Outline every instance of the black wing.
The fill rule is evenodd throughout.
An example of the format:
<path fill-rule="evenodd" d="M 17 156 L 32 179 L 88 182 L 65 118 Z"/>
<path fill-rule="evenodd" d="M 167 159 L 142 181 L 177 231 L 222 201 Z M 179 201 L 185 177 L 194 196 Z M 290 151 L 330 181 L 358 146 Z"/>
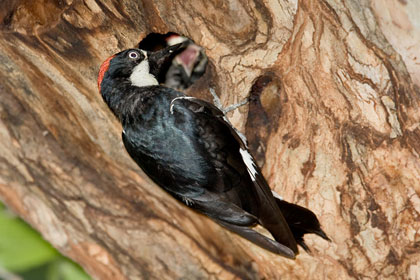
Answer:
<path fill-rule="evenodd" d="M 217 167 L 219 180 L 224 182 L 223 187 L 211 188 L 212 193 L 217 193 L 216 197 L 226 196 L 231 197 L 230 201 L 258 218 L 259 223 L 269 230 L 278 243 L 266 238 L 249 228 L 242 228 L 235 224 L 220 223 L 226 227 L 265 248 L 280 254 L 293 258 L 298 251 L 295 239 L 272 194 L 268 185 L 241 137 L 225 117 L 223 113 L 213 105 L 202 100 L 188 97 L 181 97 L 172 101 L 171 112 L 190 115 L 198 122 L 199 136 L 211 159 Z M 201 211 L 217 220 L 221 219 L 210 214 L 214 211 L 212 200 L 205 203 L 199 202 Z"/>
<path fill-rule="evenodd" d="M 170 110 L 170 101 L 177 96 L 175 91 L 168 89 L 162 89 L 151 103 L 149 101 L 148 111 L 144 111 L 139 115 L 139 119 L 131 118 L 131 120 L 123 123 L 124 131 L 122 137 L 126 150 L 147 175 L 165 190 L 192 207 L 215 219 L 240 226 L 251 226 L 257 223 L 258 219 L 248 211 L 244 210 L 250 208 L 240 202 L 252 194 L 245 191 L 239 192 L 234 188 L 240 188 L 242 175 L 229 165 L 224 163 L 229 150 L 229 137 L 224 136 L 230 131 L 220 131 L 226 127 L 215 124 L 216 119 L 204 120 L 196 116 L 194 112 L 187 110 L 181 113 L 177 110 Z M 245 168 L 242 174 L 246 175 Z M 145 98 L 142 102 L 148 102 Z M 235 141 L 230 142 L 237 145 Z"/>
<path fill-rule="evenodd" d="M 128 124 L 123 124 L 125 131 L 123 135 L 124 145 L 130 155 L 151 179 L 174 196 L 191 207 L 210 217 L 220 224 L 269 251 L 291 258 L 298 253 L 296 242 L 306 249 L 302 236 L 306 233 L 323 233 L 315 216 L 310 210 L 287 202 L 277 202 L 248 149 L 245 142 L 219 109 L 207 102 L 195 98 L 182 96 L 171 89 L 166 89 L 160 94 L 161 98 L 152 102 L 151 110 L 142 114 L 142 119 Z M 276 241 L 268 238 L 249 228 L 258 223 L 269 230 Z M 298 214 L 292 214 L 296 209 L 300 210 Z"/>

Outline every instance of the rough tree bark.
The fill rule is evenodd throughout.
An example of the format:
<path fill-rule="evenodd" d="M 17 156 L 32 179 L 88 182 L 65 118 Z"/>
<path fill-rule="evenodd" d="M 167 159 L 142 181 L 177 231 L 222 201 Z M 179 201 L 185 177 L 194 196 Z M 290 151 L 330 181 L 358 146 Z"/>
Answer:
<path fill-rule="evenodd" d="M 69 0 L 57 1 L 3 0 L 0 4 L 0 196 L 5 203 L 36 228 L 59 250 L 81 264 L 94 278 L 101 279 L 375 279 L 420 279 L 420 110 L 420 57 L 420 6 L 413 1 L 394 0 L 378 1 L 357 0 L 269 1 L 253 0 L 208 1 L 130 0 Z M 208 86 L 215 87 L 225 105 L 236 102 L 250 95 L 251 103 L 229 115 L 234 124 L 246 134 L 271 186 L 286 199 L 312 209 L 333 241 L 329 243 L 314 236 L 305 237 L 313 255 L 302 252 L 294 262 L 271 254 L 228 232 L 204 217 L 182 206 L 150 182 L 125 153 L 120 138 L 121 128 L 102 101 L 96 86 L 97 71 L 101 62 L 116 51 L 133 46 L 149 32 L 165 33 L 169 31 L 185 34 L 206 49 L 210 64 L 205 76 L 187 93 L 209 99 Z"/>

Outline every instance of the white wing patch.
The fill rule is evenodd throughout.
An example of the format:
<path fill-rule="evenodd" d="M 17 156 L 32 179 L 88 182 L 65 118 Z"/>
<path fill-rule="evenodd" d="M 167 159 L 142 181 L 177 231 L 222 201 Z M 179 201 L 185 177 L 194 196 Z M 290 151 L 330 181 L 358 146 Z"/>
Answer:
<path fill-rule="evenodd" d="M 281 196 L 273 190 L 272 189 L 272 193 L 274 197 L 279 199 L 283 201 L 284 200 L 282 196 Z"/>
<path fill-rule="evenodd" d="M 252 180 L 255 181 L 256 181 L 256 177 L 255 176 L 257 172 L 256 169 L 256 165 L 251 155 L 248 151 L 241 148 L 240 149 L 240 153 L 245 164 L 246 164 L 248 172 L 250 175 Z"/>
<path fill-rule="evenodd" d="M 145 59 L 146 60 L 144 60 L 136 66 L 133 68 L 133 72 L 130 76 L 130 80 L 133 86 L 143 87 L 148 86 L 157 85 L 159 84 L 155 76 L 150 73 L 149 62 L 148 64 L 147 55 Z"/>
<path fill-rule="evenodd" d="M 176 100 L 180 100 L 184 99 L 189 100 L 196 99 L 196 98 L 188 96 L 180 96 L 175 98 L 171 101 L 170 106 L 170 113 L 173 114 L 173 109 L 174 103 Z"/>

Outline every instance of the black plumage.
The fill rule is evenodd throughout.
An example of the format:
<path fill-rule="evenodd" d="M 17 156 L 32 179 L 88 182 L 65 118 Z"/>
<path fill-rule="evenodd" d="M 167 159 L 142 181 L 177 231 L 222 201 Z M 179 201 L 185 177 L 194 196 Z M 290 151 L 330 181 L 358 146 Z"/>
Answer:
<path fill-rule="evenodd" d="M 249 152 L 246 145 L 218 108 L 202 100 L 186 96 L 182 93 L 172 89 L 158 85 L 153 78 L 159 72 L 159 65 L 164 64 L 175 46 L 156 52 L 147 52 L 137 49 L 123 51 L 110 58 L 102 65 L 98 80 L 100 91 L 106 103 L 121 122 L 123 127 L 122 139 L 127 152 L 151 179 L 173 196 L 190 207 L 208 216 L 223 226 L 266 249 L 289 258 L 294 258 L 298 252 L 297 244 L 308 250 L 302 236 L 307 233 L 314 233 L 328 240 L 313 212 L 305 208 L 275 198 L 261 172 Z M 260 224 L 271 232 L 275 240 L 269 238 L 251 229 L 255 224 Z"/>

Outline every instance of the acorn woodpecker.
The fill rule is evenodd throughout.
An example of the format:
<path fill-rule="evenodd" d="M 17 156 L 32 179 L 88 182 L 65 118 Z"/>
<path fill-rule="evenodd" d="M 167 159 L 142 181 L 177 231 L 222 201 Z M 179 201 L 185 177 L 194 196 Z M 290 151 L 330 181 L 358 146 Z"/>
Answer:
<path fill-rule="evenodd" d="M 156 79 L 161 68 L 182 44 L 177 44 L 155 52 L 138 49 L 128 49 L 111 56 L 101 65 L 98 77 L 98 86 L 103 99 L 123 125 L 122 139 L 127 152 L 145 173 L 157 184 L 178 200 L 199 212 L 206 215 L 221 225 L 265 249 L 277 254 L 293 259 L 298 253 L 297 244 L 309 250 L 302 237 L 307 233 L 314 233 L 329 241 L 327 236 L 320 227 L 320 223 L 313 212 L 303 207 L 289 203 L 274 196 L 249 150 L 245 142 L 231 125 L 221 110 L 206 101 L 187 96 L 180 92 L 160 85 Z M 269 238 L 253 229 L 258 223 L 269 231 L 274 239 Z"/>

